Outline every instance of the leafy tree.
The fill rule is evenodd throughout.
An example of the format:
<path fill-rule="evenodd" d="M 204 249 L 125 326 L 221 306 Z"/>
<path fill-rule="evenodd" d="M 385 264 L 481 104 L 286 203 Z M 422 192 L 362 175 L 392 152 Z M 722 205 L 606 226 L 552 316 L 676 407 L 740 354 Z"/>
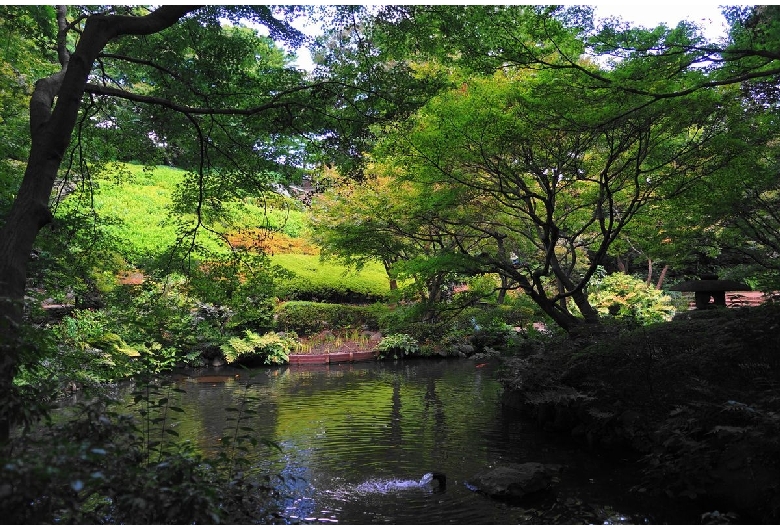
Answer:
<path fill-rule="evenodd" d="M 411 77 L 403 64 L 396 68 L 372 67 L 376 75 L 365 76 L 359 67 L 378 60 L 359 46 L 347 49 L 363 62 L 323 62 L 317 73 L 311 76 L 289 66 L 289 58 L 270 43 L 274 40 L 298 47 L 305 37 L 288 23 L 296 16 L 313 9 L 293 6 L 252 6 L 72 7 L 29 9 L 35 22 L 46 22 L 56 54 L 49 54 L 30 101 L 31 148 L 23 177 L 0 230 L 0 329 L 3 340 L 0 364 L 0 396 L 12 395 L 28 262 L 38 231 L 51 221 L 50 199 L 60 176 L 67 182 L 88 183 L 89 176 L 109 160 L 135 158 L 144 163 L 177 162 L 192 173 L 176 202 L 176 213 L 185 213 L 179 234 L 180 266 L 190 267 L 189 251 L 197 246 L 197 233 L 220 221 L 222 201 L 262 189 L 275 180 L 295 181 L 308 164 L 307 153 L 331 146 L 342 148 L 347 157 L 330 157 L 340 161 L 360 157 L 359 141 L 342 143 L 345 131 L 360 139 L 367 125 L 400 108 L 400 114 L 420 104 L 415 91 L 429 84 L 424 76 Z M 345 35 L 357 36 L 354 20 L 361 17 L 362 7 L 349 7 L 341 10 L 346 16 L 334 19 Z M 247 21 L 268 28 L 268 40 L 243 27 Z M 10 412 L 0 413 L 0 423 L 7 425 Z M 35 27 L 26 17 L 24 27 Z M 337 48 L 334 56 L 345 56 Z"/>
<path fill-rule="evenodd" d="M 397 222 L 399 212 L 393 210 L 393 199 L 387 178 L 373 178 L 362 185 L 339 177 L 339 184 L 334 185 L 313 200 L 309 218 L 310 237 L 321 249 L 323 258 L 336 257 L 346 264 L 361 269 L 369 260 L 376 260 L 382 263 L 388 276 L 391 290 L 397 289 L 397 275 L 393 270 L 394 264 L 405 257 L 406 251 L 404 242 L 399 235 L 392 232 L 393 223 Z"/>
<path fill-rule="evenodd" d="M 761 106 L 771 114 L 771 101 L 776 98 L 776 77 L 780 70 L 777 51 L 779 10 L 774 6 L 734 6 L 723 9 L 732 26 L 729 38 L 719 42 L 708 42 L 694 24 L 682 22 L 675 27 L 660 26 L 650 29 L 634 28 L 614 18 L 596 25 L 588 6 L 561 7 L 541 6 L 396 6 L 396 14 L 404 33 L 387 30 L 396 47 L 409 55 L 436 59 L 481 73 L 490 73 L 513 66 L 579 71 L 593 89 L 611 89 L 629 95 L 624 111 L 626 115 L 666 100 L 684 99 L 699 91 L 728 86 L 742 89 L 744 97 L 742 107 Z M 744 209 L 746 197 L 732 191 L 735 183 L 743 183 L 744 187 L 766 189 L 764 172 L 753 172 L 749 160 L 772 159 L 752 147 L 738 151 L 736 142 L 749 142 L 750 135 L 754 135 L 754 144 L 762 144 L 772 137 L 766 125 L 749 133 L 732 110 L 731 131 L 735 131 L 732 145 L 721 144 L 736 159 L 728 162 L 733 171 L 731 177 L 722 177 L 717 184 L 710 181 L 685 199 L 641 211 L 642 222 L 634 223 L 616 242 L 613 251 L 642 258 L 648 265 L 648 282 L 663 263 L 662 275 L 657 279 L 660 286 L 669 264 L 689 272 L 699 268 L 711 268 L 725 241 L 717 241 L 712 237 L 722 219 L 731 215 L 733 208 L 711 198 L 723 196 Z M 583 56 L 598 57 L 603 69 L 585 68 Z M 754 239 L 749 230 L 745 237 Z"/>
<path fill-rule="evenodd" d="M 450 80 L 442 69 L 428 70 L 395 39 L 408 29 L 399 23 L 406 18 L 406 6 L 373 6 L 368 11 L 360 6 L 348 6 L 338 10 L 325 10 L 326 18 L 321 21 L 327 29 L 322 37 L 318 38 L 313 48 L 313 58 L 316 65 L 315 76 L 326 76 L 333 84 L 319 87 L 322 91 L 338 90 L 331 114 L 334 119 L 332 128 L 326 128 L 319 134 L 319 141 L 324 150 L 319 162 L 320 167 L 337 166 L 344 175 L 361 180 L 365 163 L 364 157 L 378 139 L 370 125 L 389 120 L 402 120 L 424 104 L 427 99 L 449 84 Z"/>
<path fill-rule="evenodd" d="M 229 190 L 246 161 L 255 160 L 250 172 L 266 164 L 262 153 L 251 149 L 274 133 L 285 133 L 307 123 L 292 124 L 293 109 L 311 109 L 320 116 L 322 99 L 314 101 L 309 95 L 310 85 L 299 71 L 279 69 L 280 56 L 269 47 L 251 34 L 222 25 L 224 20 L 237 24 L 246 19 L 268 27 L 272 38 L 299 44 L 303 35 L 289 26 L 283 17 L 295 15 L 297 8 L 245 7 L 207 7 L 165 6 L 152 10 L 141 7 L 59 8 L 31 12 L 56 16 L 47 27 L 56 27 L 56 55 L 35 85 L 29 104 L 31 146 L 23 178 L 0 231 L 0 335 L 3 341 L 0 362 L 0 393 L 3 397 L 0 438 L 5 437 L 14 401 L 12 383 L 17 363 L 27 265 L 38 231 L 51 221 L 50 200 L 63 160 L 85 177 L 90 170 L 89 157 L 82 155 L 102 139 L 109 141 L 123 138 L 121 152 L 143 152 L 129 148 L 129 137 L 140 140 L 138 145 L 157 146 L 161 142 L 183 142 L 183 138 L 195 138 L 196 149 L 188 162 L 195 175 L 194 226 L 190 226 L 189 235 L 204 226 L 201 215 L 206 194 L 221 185 L 210 169 L 223 167 L 221 186 Z M 162 123 L 170 125 L 188 123 L 190 128 L 169 132 Z M 93 149 L 94 155 L 113 156 L 117 151 Z M 219 61 L 212 60 L 214 52 L 224 54 Z M 132 135 L 117 134 L 122 127 Z M 256 61 L 254 70 L 246 61 Z M 258 53 L 246 55 L 247 49 Z"/>
<path fill-rule="evenodd" d="M 581 321 L 568 310 L 566 300 L 571 298 L 585 322 L 594 322 L 598 319 L 585 294 L 586 283 L 621 232 L 648 203 L 679 195 L 698 180 L 718 170 L 726 161 L 715 149 L 725 131 L 719 119 L 723 100 L 715 92 L 699 93 L 682 108 L 676 103 L 650 105 L 626 115 L 626 110 L 639 106 L 622 92 L 594 90 L 577 70 L 528 72 L 507 71 L 483 80 L 471 78 L 459 89 L 435 98 L 424 110 L 393 134 L 385 151 L 406 179 L 426 187 L 438 212 L 449 212 L 443 221 L 463 249 L 473 249 L 478 238 L 480 250 L 467 252 L 473 270 L 500 272 L 515 281 L 564 329 L 573 329 Z"/>
<path fill-rule="evenodd" d="M 425 186 L 408 181 L 402 183 L 387 165 L 370 162 L 366 168 L 366 181 L 360 184 L 347 180 L 329 190 L 313 201 L 310 217 L 312 239 L 321 247 L 323 258 L 334 257 L 346 264 L 359 268 L 374 260 L 382 263 L 389 278 L 391 290 L 397 289 L 399 281 L 405 283 L 403 293 L 423 303 L 423 320 L 435 318 L 434 306 L 445 298 L 456 276 L 463 268 L 457 249 L 458 242 L 439 222 L 437 205 L 431 202 L 429 191 Z"/>
<path fill-rule="evenodd" d="M 48 48 L 55 42 L 56 28 L 50 15 L 53 10 L 52 6 L 0 6 L 0 100 L 0 215 L 5 214 L 10 207 L 14 194 L 20 182 L 23 165 L 29 146 L 25 139 L 29 131 L 28 109 L 28 96 L 36 79 L 52 71 Z"/>

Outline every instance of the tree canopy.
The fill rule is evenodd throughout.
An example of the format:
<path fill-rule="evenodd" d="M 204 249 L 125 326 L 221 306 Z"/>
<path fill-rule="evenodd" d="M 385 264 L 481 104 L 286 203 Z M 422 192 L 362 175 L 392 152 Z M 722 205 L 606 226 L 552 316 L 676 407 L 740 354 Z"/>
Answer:
<path fill-rule="evenodd" d="M 173 164 L 189 172 L 171 210 L 181 223 L 175 256 L 184 269 L 203 230 L 228 240 L 220 228 L 229 201 L 262 196 L 275 183 L 298 183 L 306 173 L 337 171 L 350 179 L 321 199 L 315 208 L 324 250 L 359 265 L 368 259 L 381 259 L 392 281 L 404 275 L 422 280 L 422 298 L 437 300 L 449 274 L 497 274 L 526 293 L 566 331 L 599 321 L 588 297 L 588 285 L 598 266 L 630 249 L 655 262 L 685 264 L 691 248 L 740 249 L 764 267 L 776 267 L 777 260 L 758 257 L 777 246 L 776 198 L 777 8 L 726 8 L 732 28 L 728 43 L 710 43 L 693 24 L 644 29 L 595 20 L 588 6 L 471 6 L 302 7 L 298 6 L 1 7 L 0 30 L 7 43 L 0 58 L 0 182 L 6 185 L 0 195 L 0 330 L 4 337 L 0 394 L 11 393 L 29 262 L 37 235 L 52 220 L 52 208 L 74 185 L 89 186 L 90 177 L 111 161 Z M 296 69 L 282 44 L 295 48 L 308 38 L 290 24 L 299 15 L 320 16 L 329 23 L 324 35 L 311 41 L 317 66 L 312 73 Z"/>

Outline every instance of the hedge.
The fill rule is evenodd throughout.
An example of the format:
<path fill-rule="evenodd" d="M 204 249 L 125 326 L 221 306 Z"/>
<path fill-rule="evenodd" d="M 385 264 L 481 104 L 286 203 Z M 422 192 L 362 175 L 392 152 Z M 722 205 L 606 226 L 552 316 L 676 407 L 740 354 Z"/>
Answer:
<path fill-rule="evenodd" d="M 352 305 L 299 301 L 290 301 L 280 305 L 275 315 L 276 329 L 280 331 L 293 331 L 300 335 L 308 335 L 325 330 L 357 329 L 378 330 L 381 315 L 388 311 L 387 307 L 381 304 L 367 305 Z"/>

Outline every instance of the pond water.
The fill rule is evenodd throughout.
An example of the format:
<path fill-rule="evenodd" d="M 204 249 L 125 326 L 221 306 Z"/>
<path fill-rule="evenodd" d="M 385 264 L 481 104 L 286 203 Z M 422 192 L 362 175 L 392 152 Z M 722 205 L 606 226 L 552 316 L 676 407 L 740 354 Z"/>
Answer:
<path fill-rule="evenodd" d="M 630 490 L 638 482 L 637 466 L 633 459 L 593 452 L 558 436 L 542 432 L 533 424 L 502 410 L 500 399 L 502 388 L 496 377 L 499 363 L 462 360 L 415 360 L 411 361 L 318 366 L 314 368 L 280 367 L 251 371 L 228 368 L 177 375 L 177 385 L 183 389 L 180 406 L 186 411 L 174 426 L 182 439 L 188 439 L 205 449 L 218 447 L 223 434 L 231 424 L 225 409 L 251 403 L 258 414 L 241 422 L 259 437 L 276 442 L 282 451 L 260 444 L 252 456 L 257 471 L 276 476 L 275 486 L 284 494 L 283 517 L 290 522 L 357 524 L 511 524 L 592 523 L 599 524 L 690 523 L 692 515 L 651 505 L 648 496 Z M 502 465 L 533 461 L 566 466 L 556 489 L 521 506 L 504 503 L 471 491 L 468 482 L 475 474 Z M 427 473 L 445 473 L 446 489 L 440 491 Z"/>

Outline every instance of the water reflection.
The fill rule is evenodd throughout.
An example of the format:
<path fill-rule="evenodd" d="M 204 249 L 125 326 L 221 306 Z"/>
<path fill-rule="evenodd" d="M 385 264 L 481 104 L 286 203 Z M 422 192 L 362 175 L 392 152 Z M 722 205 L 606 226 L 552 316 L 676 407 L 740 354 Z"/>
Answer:
<path fill-rule="evenodd" d="M 479 364 L 468 360 L 431 360 L 390 363 L 364 363 L 310 368 L 288 367 L 251 371 L 227 369 L 177 375 L 177 385 L 187 392 L 181 395 L 179 406 L 185 410 L 175 427 L 183 440 L 191 440 L 205 451 L 218 452 L 223 437 L 248 432 L 255 438 L 276 441 L 282 452 L 260 442 L 252 451 L 253 472 L 274 476 L 274 486 L 285 494 L 285 519 L 295 522 L 366 524 L 449 524 L 604 523 L 681 522 L 656 513 L 651 518 L 644 500 L 629 491 L 634 478 L 623 471 L 633 464 L 609 461 L 564 443 L 515 418 L 503 416 L 500 405 L 501 387 L 495 377 L 496 363 Z M 476 474 L 496 466 L 529 461 L 565 465 L 566 471 L 556 491 L 521 507 L 503 503 L 470 491 L 465 483 Z M 436 472 L 446 475 L 446 489 L 437 487 L 430 474 Z"/>

